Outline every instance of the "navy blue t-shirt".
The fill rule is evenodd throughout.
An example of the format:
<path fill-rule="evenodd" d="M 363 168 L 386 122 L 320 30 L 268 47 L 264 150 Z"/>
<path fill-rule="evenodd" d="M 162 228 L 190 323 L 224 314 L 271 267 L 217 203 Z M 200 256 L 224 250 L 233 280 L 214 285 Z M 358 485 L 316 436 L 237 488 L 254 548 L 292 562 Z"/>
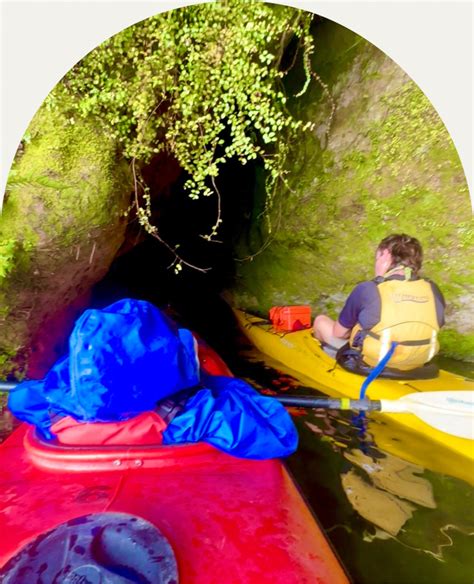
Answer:
<path fill-rule="evenodd" d="M 370 329 L 376 325 L 380 320 L 381 312 L 381 302 L 379 293 L 377 289 L 377 284 L 373 281 L 365 281 L 358 284 L 352 291 L 347 299 L 343 308 L 338 318 L 338 322 L 347 329 L 352 329 L 357 323 L 364 329 Z M 444 298 L 440 290 L 433 282 L 430 282 L 434 293 L 438 323 L 440 327 L 444 325 L 444 315 L 445 303 Z M 396 275 L 387 279 L 395 279 L 404 280 L 403 276 Z"/>

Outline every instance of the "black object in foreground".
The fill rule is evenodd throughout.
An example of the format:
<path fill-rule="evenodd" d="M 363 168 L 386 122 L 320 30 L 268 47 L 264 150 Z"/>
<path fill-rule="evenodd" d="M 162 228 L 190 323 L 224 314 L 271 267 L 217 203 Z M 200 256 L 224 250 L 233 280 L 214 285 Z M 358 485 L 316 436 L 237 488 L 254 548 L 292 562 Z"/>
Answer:
<path fill-rule="evenodd" d="M 342 410 L 367 411 L 381 411 L 382 408 L 380 400 L 369 400 L 365 399 L 359 400 L 353 400 L 346 398 L 316 398 L 309 396 L 302 396 L 284 395 L 282 396 L 273 396 L 281 403 L 288 406 Z"/>

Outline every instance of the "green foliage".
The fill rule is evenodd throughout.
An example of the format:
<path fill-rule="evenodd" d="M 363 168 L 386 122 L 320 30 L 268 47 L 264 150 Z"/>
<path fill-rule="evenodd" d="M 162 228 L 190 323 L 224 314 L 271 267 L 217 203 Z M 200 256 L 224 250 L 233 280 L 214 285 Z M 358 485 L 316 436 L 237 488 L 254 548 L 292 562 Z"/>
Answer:
<path fill-rule="evenodd" d="M 154 16 L 137 24 L 110 38 L 80 61 L 66 76 L 48 100 L 48 108 L 57 107 L 67 93 L 76 100 L 70 112 L 71 124 L 78 115 L 99 117 L 106 132 L 121 143 L 125 157 L 143 163 L 162 150 L 172 154 L 189 175 L 185 187 L 193 199 L 214 194 L 219 197 L 214 181 L 221 167 L 234 156 L 243 164 L 258 158 L 262 160 L 268 178 L 267 193 L 281 176 L 290 136 L 304 127 L 288 111 L 282 81 L 286 74 L 281 68 L 281 61 L 288 42 L 296 36 L 306 56 L 313 52 L 313 42 L 309 32 L 312 15 L 286 7 L 267 5 L 257 1 L 227 0 L 196 5 Z M 139 222 L 152 234 L 157 231 L 149 222 L 151 211 L 137 170 L 136 189 L 142 199 L 136 198 Z M 219 214 L 207 240 L 216 234 L 221 220 Z"/>
<path fill-rule="evenodd" d="M 5 237 L 0 231 L 0 281 L 8 275 L 23 262 L 27 261 L 26 256 L 35 248 L 34 240 L 26 238 L 20 239 L 13 237 Z M 2 315 L 3 304 L 2 301 L 3 299 L 0 295 L 0 319 Z"/>
<path fill-rule="evenodd" d="M 0 280 L 6 276 L 10 272 L 14 265 L 15 251 L 17 243 L 15 239 L 8 239 L 0 242 Z"/>
<path fill-rule="evenodd" d="M 439 337 L 443 355 L 456 359 L 473 362 L 474 348 L 474 334 L 462 334 L 455 330 L 447 328 L 449 329 L 441 329 Z"/>
<path fill-rule="evenodd" d="M 11 191 L 18 187 L 23 187 L 27 186 L 36 187 L 43 187 L 57 191 L 63 191 L 72 187 L 69 185 L 47 176 L 28 174 L 19 174 L 16 168 L 14 168 L 9 172 L 8 181 L 6 187 L 6 192 Z"/>

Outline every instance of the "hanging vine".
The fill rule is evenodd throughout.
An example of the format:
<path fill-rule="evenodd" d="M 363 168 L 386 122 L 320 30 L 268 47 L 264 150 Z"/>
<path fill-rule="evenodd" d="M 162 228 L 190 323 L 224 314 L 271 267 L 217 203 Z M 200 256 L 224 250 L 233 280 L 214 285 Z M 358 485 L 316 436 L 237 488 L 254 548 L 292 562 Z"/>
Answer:
<path fill-rule="evenodd" d="M 235 157 L 243 164 L 259 158 L 263 163 L 267 178 L 266 217 L 271 206 L 275 183 L 282 177 L 289 139 L 297 133 L 311 127 L 310 123 L 304 124 L 288 113 L 282 80 L 288 72 L 282 70 L 281 63 L 287 43 L 296 37 L 304 57 L 306 81 L 300 95 L 306 90 L 312 75 L 308 67 L 314 47 L 309 31 L 312 15 L 289 7 L 264 4 L 256 1 L 228 0 L 191 6 L 151 17 L 108 39 L 79 62 L 65 77 L 50 98 L 50 108 L 61 102 L 61 95 L 74 96 L 75 109 L 70 115 L 95 116 L 111 136 L 120 142 L 124 155 L 132 161 L 135 184 L 135 210 L 139 222 L 148 233 L 162 242 L 174 256 L 172 265 L 177 273 L 185 265 L 206 271 L 190 264 L 178 254 L 177 247 L 164 242 L 152 220 L 150 194 L 139 177 L 139 167 L 163 150 L 172 155 L 187 173 L 185 188 L 191 198 L 217 196 L 216 217 L 208 233 L 201 236 L 214 242 L 221 224 L 221 198 L 215 180 L 224 164 Z"/>

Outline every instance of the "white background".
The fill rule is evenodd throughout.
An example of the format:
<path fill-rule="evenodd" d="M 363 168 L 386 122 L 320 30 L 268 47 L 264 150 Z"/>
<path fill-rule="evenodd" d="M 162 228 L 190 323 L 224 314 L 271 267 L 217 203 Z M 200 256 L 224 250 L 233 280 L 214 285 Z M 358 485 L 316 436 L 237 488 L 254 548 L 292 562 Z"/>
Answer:
<path fill-rule="evenodd" d="M 149 2 L 122 0 L 99 0 L 95 1 L 61 0 L 46 2 L 42 0 L 0 0 L 1 16 L 1 125 L 0 129 L 1 169 L 0 198 L 3 193 L 9 169 L 17 146 L 33 115 L 48 93 L 71 66 L 103 40 L 126 27 L 155 13 L 194 3 L 189 0 L 164 0 Z M 358 0 L 349 1 L 287 0 L 281 3 L 305 9 L 327 17 L 353 30 L 380 48 L 392 58 L 415 80 L 431 101 L 443 120 L 459 152 L 469 184 L 472 198 L 473 188 L 472 166 L 473 106 L 473 58 L 472 54 L 473 6 L 472 1 L 402 1 L 376 0 L 362 2 Z"/>

